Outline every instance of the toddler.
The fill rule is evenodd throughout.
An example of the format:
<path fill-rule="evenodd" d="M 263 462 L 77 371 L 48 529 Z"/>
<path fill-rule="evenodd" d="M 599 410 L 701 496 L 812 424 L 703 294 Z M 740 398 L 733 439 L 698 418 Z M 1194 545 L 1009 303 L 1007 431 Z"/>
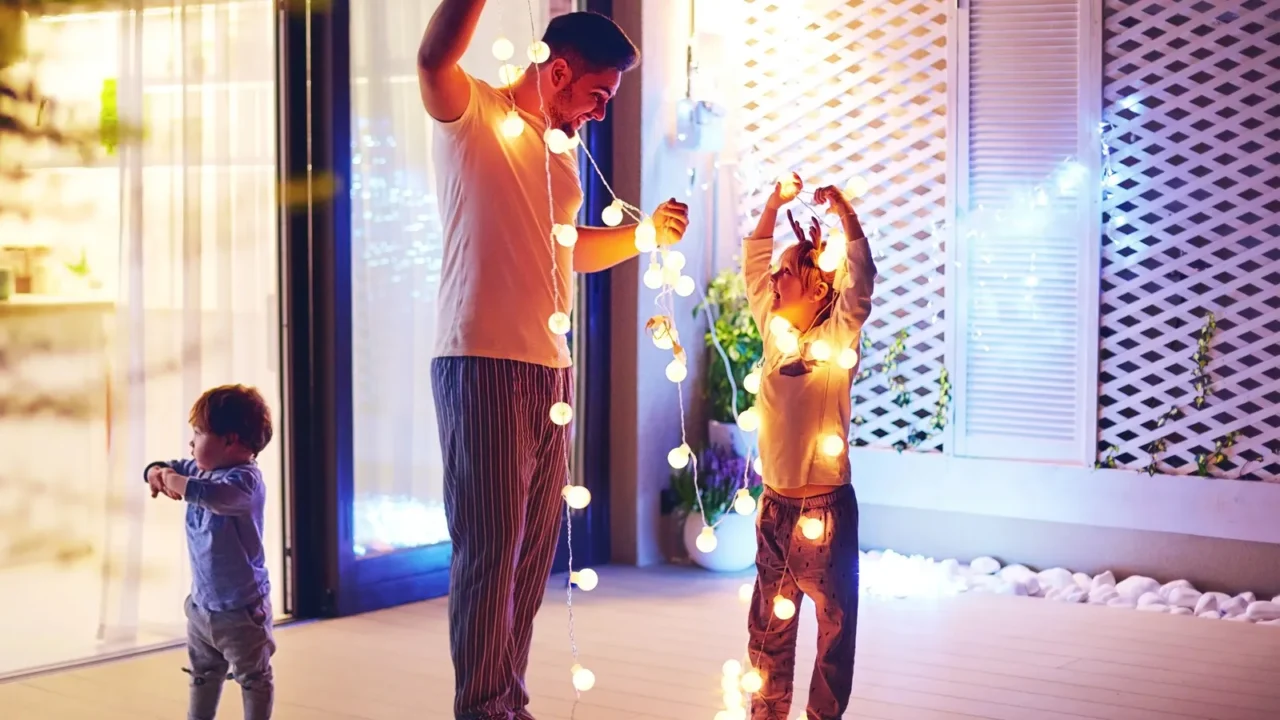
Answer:
<path fill-rule="evenodd" d="M 750 308 L 764 342 L 762 377 L 756 408 L 761 418 L 758 441 L 765 485 L 758 517 L 757 577 L 749 613 L 749 660 L 764 682 L 751 699 L 752 719 L 786 719 L 791 705 L 798 620 L 794 616 L 805 595 L 815 603 L 818 627 L 818 645 L 807 710 L 808 720 L 836 720 L 846 711 L 852 688 L 858 600 L 858 507 L 851 483 L 848 450 L 851 385 L 859 359 L 856 352 L 862 327 L 869 316 L 875 269 L 869 245 L 849 203 L 835 187 L 820 187 L 813 197 L 841 219 L 844 240 L 834 234 L 828 247 L 815 217 L 807 238 L 788 211 L 788 217 L 799 241 L 783 250 L 776 270 L 770 270 L 777 210 L 797 196 L 803 184 L 794 173 L 774 188 L 753 234 L 744 241 L 744 269 Z"/>
<path fill-rule="evenodd" d="M 265 487 L 255 458 L 272 439 L 271 412 L 257 390 L 240 385 L 220 386 L 205 392 L 192 407 L 189 420 L 194 433 L 190 443 L 192 458 L 149 464 L 143 472 L 154 499 L 159 493 L 187 503 L 186 532 L 193 579 L 190 595 L 185 601 L 191 681 L 188 720 L 214 720 L 222 688 L 229 669 L 241 687 L 245 720 L 266 720 L 271 716 L 274 692 L 271 659 L 275 649 L 272 630 L 273 618 L 263 542 Z"/>

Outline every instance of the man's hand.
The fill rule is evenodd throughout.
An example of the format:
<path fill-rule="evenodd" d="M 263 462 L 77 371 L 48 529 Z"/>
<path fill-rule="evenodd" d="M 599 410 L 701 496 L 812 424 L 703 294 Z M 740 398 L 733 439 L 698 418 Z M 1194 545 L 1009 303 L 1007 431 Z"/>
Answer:
<path fill-rule="evenodd" d="M 652 215 L 654 226 L 657 231 L 657 238 L 660 245 L 665 246 L 673 245 L 681 240 L 688 226 L 688 206 L 672 198 L 658 206 Z"/>
<path fill-rule="evenodd" d="M 767 201 L 767 206 L 775 211 L 795 199 L 803 188 L 802 180 L 796 173 L 792 172 L 779 177 L 775 183 L 775 187 Z"/>
<path fill-rule="evenodd" d="M 188 478 L 169 468 L 161 468 L 161 478 L 162 492 L 172 499 L 177 500 L 184 499 Z"/>

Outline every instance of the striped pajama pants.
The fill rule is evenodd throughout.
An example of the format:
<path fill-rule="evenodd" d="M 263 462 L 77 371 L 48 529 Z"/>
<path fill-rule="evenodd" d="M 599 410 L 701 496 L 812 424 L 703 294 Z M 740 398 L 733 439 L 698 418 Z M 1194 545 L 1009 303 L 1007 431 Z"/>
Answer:
<path fill-rule="evenodd" d="M 528 662 L 534 618 L 542 602 L 561 528 L 562 490 L 567 481 L 569 428 L 552 424 L 548 410 L 558 399 L 573 404 L 572 369 L 558 369 L 508 360 L 473 357 L 441 357 L 431 361 L 432 384 L 444 464 L 444 499 L 452 545 L 449 599 L 450 646 L 455 675 L 455 717 L 461 720 L 528 720 L 525 674 Z"/>

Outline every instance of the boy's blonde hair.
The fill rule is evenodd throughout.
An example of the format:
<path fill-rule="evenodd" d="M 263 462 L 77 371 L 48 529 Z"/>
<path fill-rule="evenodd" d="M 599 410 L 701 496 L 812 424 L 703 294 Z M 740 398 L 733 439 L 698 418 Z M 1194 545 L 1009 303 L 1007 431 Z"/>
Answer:
<path fill-rule="evenodd" d="M 196 429 L 219 436 L 235 435 L 241 444 L 256 455 L 264 449 L 272 438 L 273 433 L 270 409 L 261 395 L 255 388 L 238 384 L 218 386 L 207 391 L 195 402 L 190 412 L 189 423 Z"/>
<path fill-rule="evenodd" d="M 787 268 L 795 277 L 799 278 L 802 288 L 807 291 L 812 289 L 822 282 L 827 284 L 827 294 L 823 297 L 824 307 L 815 320 L 815 325 L 822 323 L 829 317 L 835 294 L 835 271 L 822 271 L 818 263 L 819 257 L 826 245 L 824 239 L 815 244 L 812 240 L 805 239 L 784 249 L 779 258 L 778 269 Z"/>

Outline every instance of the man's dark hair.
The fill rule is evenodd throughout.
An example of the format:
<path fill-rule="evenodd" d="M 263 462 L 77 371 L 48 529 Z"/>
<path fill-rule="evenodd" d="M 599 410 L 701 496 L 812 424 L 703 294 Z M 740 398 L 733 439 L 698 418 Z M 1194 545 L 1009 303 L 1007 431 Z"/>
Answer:
<path fill-rule="evenodd" d="M 551 59 L 563 58 L 576 70 L 581 69 L 587 72 L 599 72 L 611 68 L 623 73 L 635 67 L 639 61 L 639 51 L 622 30 L 608 17 L 594 12 L 574 12 L 555 17 L 550 22 L 542 39 L 550 48 Z"/>

